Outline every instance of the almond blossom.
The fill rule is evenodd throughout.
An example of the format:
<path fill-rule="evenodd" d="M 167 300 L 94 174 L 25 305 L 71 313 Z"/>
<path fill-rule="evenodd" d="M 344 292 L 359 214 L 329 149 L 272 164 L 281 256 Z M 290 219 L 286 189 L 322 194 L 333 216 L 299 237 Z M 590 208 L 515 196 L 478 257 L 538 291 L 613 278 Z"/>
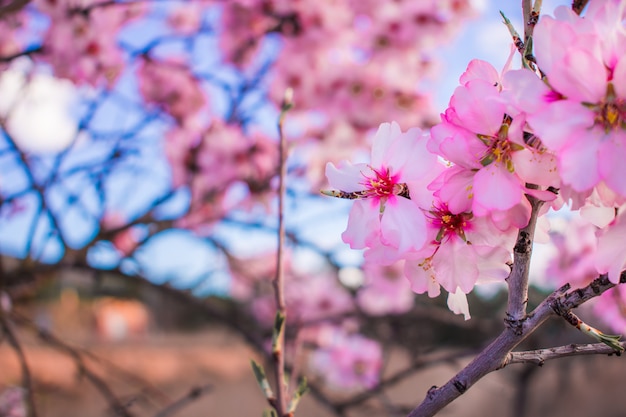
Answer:
<path fill-rule="evenodd" d="M 309 362 L 313 369 L 332 387 L 346 389 L 372 388 L 377 384 L 382 366 L 382 348 L 378 343 L 359 334 L 349 333 L 341 327 L 327 325 L 318 327 L 316 340 L 318 348 L 310 355 Z"/>
<path fill-rule="evenodd" d="M 429 149 L 441 155 L 456 166 L 442 174 L 446 177 L 431 186 L 454 214 L 468 210 L 480 216 L 498 212 L 505 212 L 519 206 L 515 211 L 523 215 L 519 219 L 504 223 L 504 230 L 512 224 L 521 228 L 527 223 L 530 212 L 524 197 L 525 193 L 535 194 L 543 199 L 553 199 L 555 195 L 526 187 L 527 183 L 548 187 L 559 185 L 554 157 L 539 145 L 531 146 L 527 142 L 524 130 L 526 118 L 510 107 L 501 95 L 502 82 L 495 69 L 483 61 L 473 60 L 461 78 L 462 86 L 457 87 L 450 101 L 450 105 L 442 116 L 442 123 L 432 128 Z"/>
<path fill-rule="evenodd" d="M 453 312 L 464 315 L 466 320 L 471 317 L 465 295 L 472 291 L 475 285 L 483 283 L 503 281 L 510 273 L 511 254 L 515 240 L 516 229 L 512 228 L 503 234 L 488 217 L 478 217 L 469 212 L 455 214 L 442 202 L 437 202 L 427 212 L 430 243 L 420 251 L 406 255 L 405 273 L 411 284 L 411 288 L 418 293 L 427 293 L 431 297 L 439 296 L 441 286 L 448 292 L 448 305 Z"/>
<path fill-rule="evenodd" d="M 329 163 L 327 173 L 330 185 L 342 191 L 325 191 L 326 195 L 355 199 L 348 221 L 348 226 L 342 237 L 352 248 L 365 249 L 365 258 L 367 262 L 389 265 L 401 259 L 406 259 L 405 273 L 416 293 L 428 292 L 431 297 L 439 295 L 441 285 L 449 294 L 450 309 L 469 318 L 466 296 L 479 283 L 504 280 L 510 272 L 511 253 L 517 231 L 515 227 L 502 228 L 502 223 L 495 223 L 490 216 L 477 216 L 461 204 L 458 210 L 453 210 L 428 186 L 439 182 L 458 167 L 445 168 L 435 156 L 426 150 L 427 135 L 413 136 L 411 130 L 403 135 L 396 124 L 382 124 L 373 143 L 371 164 L 343 164 L 338 168 Z"/>
<path fill-rule="evenodd" d="M 381 265 L 370 262 L 366 262 L 363 267 L 365 278 L 363 286 L 358 289 L 357 296 L 357 302 L 360 308 L 369 315 L 399 314 L 409 311 L 413 306 L 414 302 L 414 293 L 412 292 L 408 282 L 403 275 L 403 269 L 404 261 L 399 262 L 391 265 Z"/>
<path fill-rule="evenodd" d="M 623 22 L 624 12 L 623 2 L 615 1 L 591 2 L 585 17 L 580 17 L 565 6 L 556 8 L 555 17 L 543 16 L 536 27 L 534 34 L 534 45 L 537 64 L 545 76 L 545 83 L 529 70 L 522 70 L 511 73 L 509 80 L 517 98 L 516 105 L 526 113 L 528 123 L 544 145 L 557 156 L 560 175 L 564 183 L 579 192 L 588 191 L 602 182 L 622 196 L 626 196 L 626 166 L 623 162 L 626 158 L 626 33 Z"/>
<path fill-rule="evenodd" d="M 337 167 L 331 163 L 327 163 L 326 172 L 330 185 L 338 191 L 323 192 L 329 195 L 356 200 L 350 213 L 348 226 L 342 237 L 352 248 L 361 249 L 371 245 L 379 239 L 382 244 L 394 247 L 400 252 L 411 250 L 419 250 L 426 242 L 426 218 L 416 205 L 416 198 L 430 181 L 442 168 L 434 154 L 429 153 L 426 147 L 427 136 L 415 128 L 403 133 L 395 122 L 381 124 L 374 139 L 370 163 L 352 164 L 346 161 Z"/>

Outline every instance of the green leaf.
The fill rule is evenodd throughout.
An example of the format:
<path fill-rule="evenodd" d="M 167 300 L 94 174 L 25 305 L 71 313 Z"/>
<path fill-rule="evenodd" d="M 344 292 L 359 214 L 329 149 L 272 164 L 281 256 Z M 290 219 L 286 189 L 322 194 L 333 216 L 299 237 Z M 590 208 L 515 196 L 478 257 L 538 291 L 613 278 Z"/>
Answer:
<path fill-rule="evenodd" d="M 289 405 L 288 409 L 288 413 L 292 413 L 296 411 L 295 410 L 299 402 L 302 397 L 308 390 L 307 380 L 303 376 L 300 380 L 297 388 Z"/>
<path fill-rule="evenodd" d="M 267 409 L 263 411 L 263 417 L 278 417 L 278 416 L 275 410 L 273 409 Z"/>
<path fill-rule="evenodd" d="M 284 330 L 285 316 L 283 312 L 277 311 L 275 318 L 273 330 L 272 343 L 272 352 L 277 353 L 280 351 L 281 347 L 279 343 L 282 333 Z"/>
<path fill-rule="evenodd" d="M 263 367 L 256 362 L 251 358 L 251 365 L 256 379 L 265 397 L 268 399 L 274 398 L 274 396 L 271 387 L 264 371 Z"/>

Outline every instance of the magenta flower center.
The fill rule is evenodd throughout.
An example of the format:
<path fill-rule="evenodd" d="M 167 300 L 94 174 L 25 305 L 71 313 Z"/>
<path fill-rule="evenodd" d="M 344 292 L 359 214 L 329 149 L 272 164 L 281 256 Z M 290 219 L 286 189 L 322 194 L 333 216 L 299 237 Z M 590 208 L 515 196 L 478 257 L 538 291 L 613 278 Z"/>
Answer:
<path fill-rule="evenodd" d="M 465 213 L 455 214 L 451 213 L 445 203 L 440 203 L 439 205 L 433 206 L 433 209 L 429 211 L 427 216 L 432 224 L 439 229 L 436 239 L 437 242 L 441 242 L 450 238 L 455 235 L 466 241 L 465 231 L 469 226 L 473 215 L 470 213 Z"/>
<path fill-rule="evenodd" d="M 360 183 L 367 188 L 364 192 L 365 196 L 370 197 L 383 198 L 385 199 L 393 195 L 398 195 L 409 198 L 407 184 L 398 182 L 398 175 L 391 175 L 389 169 L 387 168 L 377 170 L 370 167 L 372 171 L 373 175 L 368 176 L 364 175 L 365 179 Z"/>

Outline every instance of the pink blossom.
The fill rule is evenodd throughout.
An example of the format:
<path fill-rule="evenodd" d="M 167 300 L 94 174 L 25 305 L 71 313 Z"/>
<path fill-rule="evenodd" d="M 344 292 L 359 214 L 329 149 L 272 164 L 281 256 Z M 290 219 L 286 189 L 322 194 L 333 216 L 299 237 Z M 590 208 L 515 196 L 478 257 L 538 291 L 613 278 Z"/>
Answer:
<path fill-rule="evenodd" d="M 168 61 L 158 61 L 150 59 L 144 59 L 138 71 L 140 93 L 148 103 L 159 106 L 173 117 L 183 127 L 189 118 L 204 110 L 207 104 L 205 95 L 200 85 L 200 81 L 193 75 L 185 65 L 172 59 Z"/>
<path fill-rule="evenodd" d="M 449 210 L 445 204 L 440 202 L 434 205 L 428 212 L 428 232 L 431 237 L 430 244 L 420 251 L 406 255 L 405 273 L 414 291 L 418 293 L 427 293 L 431 298 L 439 295 L 441 285 L 449 294 L 448 304 L 453 312 L 463 314 L 467 320 L 470 316 L 464 295 L 472 291 L 475 285 L 482 283 L 502 281 L 510 274 L 511 252 L 515 241 L 516 229 L 512 228 L 504 233 L 498 229 L 488 217 L 476 217 L 468 212 L 455 214 Z"/>
<path fill-rule="evenodd" d="M 21 387 L 8 387 L 0 392 L 0 415 L 4 417 L 25 417 L 28 415 L 26 403 L 25 399 L 26 393 L 25 389 Z"/>
<path fill-rule="evenodd" d="M 595 2 L 584 19 L 565 7 L 556 8 L 555 17 L 543 16 L 535 29 L 534 42 L 537 63 L 547 78 L 547 86 L 526 70 L 515 75 L 518 80 L 514 95 L 519 98 L 527 93 L 527 99 L 519 99 L 516 105 L 527 114 L 527 121 L 544 145 L 557 155 L 559 172 L 563 182 L 579 192 L 587 192 L 602 182 L 622 196 L 626 196 L 626 167 L 623 163 L 626 153 L 626 131 L 624 127 L 626 95 L 626 33 L 623 22 L 624 10 L 616 1 Z"/>
<path fill-rule="evenodd" d="M 525 119 L 523 115 L 512 111 L 500 93 L 502 86 L 496 70 L 488 64 L 474 59 L 461 79 L 464 84 L 456 89 L 450 101 L 450 106 L 442 116 L 442 122 L 431 130 L 430 150 L 439 154 L 456 165 L 451 169 L 445 171 L 440 179 L 430 186 L 454 213 L 472 211 L 475 215 L 483 216 L 498 212 L 504 213 L 518 206 L 517 214 L 524 214 L 526 182 L 546 187 L 559 185 L 555 159 L 542 148 L 528 145 L 524 139 Z M 520 218 L 507 223 L 523 227 L 527 221 Z M 554 199 L 554 195 L 543 193 L 541 199 Z"/>
<path fill-rule="evenodd" d="M 615 219 L 598 237 L 598 243 L 595 266 L 600 274 L 608 273 L 609 280 L 615 284 L 619 284 L 621 272 L 626 268 L 626 247 L 623 243 L 623 237 L 626 233 L 626 215 L 624 210 L 622 210 Z"/>
<path fill-rule="evenodd" d="M 588 284 L 599 275 L 595 266 L 595 259 L 597 248 L 596 227 L 577 216 L 568 222 L 567 226 L 561 233 L 552 233 L 550 236 L 556 251 L 549 261 L 545 272 L 547 280 L 553 282 L 556 288 L 568 283 L 575 287 L 582 287 Z"/>
<path fill-rule="evenodd" d="M 352 248 L 363 248 L 370 245 L 376 240 L 380 240 L 383 244 L 397 248 L 401 252 L 420 249 L 426 242 L 425 228 L 427 219 L 417 207 L 416 200 L 424 187 L 441 168 L 436 156 L 426 150 L 426 137 L 416 128 L 403 133 L 396 123 L 385 123 L 380 126 L 373 143 L 371 160 L 369 164 L 360 163 L 354 165 L 348 162 L 341 164 L 337 167 L 331 163 L 327 165 L 326 174 L 332 187 L 341 191 L 338 195 L 345 195 L 357 198 L 351 212 L 347 229 L 342 236 L 345 242 L 350 243 Z"/>
<path fill-rule="evenodd" d="M 617 286 L 603 293 L 596 301 L 593 305 L 593 310 L 596 315 L 601 318 L 604 323 L 617 333 L 622 333 L 626 332 L 626 292 L 623 286 Z"/>
<path fill-rule="evenodd" d="M 378 383 L 382 365 L 382 350 L 379 344 L 358 334 L 349 334 L 340 328 L 327 325 L 319 329 L 317 339 L 318 347 L 311 355 L 309 359 L 309 366 L 332 387 L 349 390 L 368 388 L 373 388 Z"/>
<path fill-rule="evenodd" d="M 0 57 L 7 57 L 19 53 L 22 49 L 25 43 L 22 38 L 30 22 L 29 15 L 24 12 L 19 12 L 15 13 L 5 13 L 0 21 Z M 0 69 L 4 69 L 8 64 L 1 64 Z"/>
<path fill-rule="evenodd" d="M 405 313 L 413 307 L 414 301 L 414 295 L 407 280 L 403 277 L 403 269 L 404 263 L 400 262 L 387 266 L 377 265 L 367 261 L 364 266 L 365 281 L 362 287 L 359 288 L 357 294 L 357 301 L 360 308 L 368 314 L 374 315 L 397 314 Z"/>
<path fill-rule="evenodd" d="M 199 30 L 201 23 L 203 8 L 207 6 L 196 1 L 192 3 L 176 6 L 171 12 L 167 21 L 170 26 L 178 33 L 185 35 L 191 35 Z"/>
<path fill-rule="evenodd" d="M 140 14 L 139 6 L 130 4 L 113 7 L 101 7 L 87 8 L 97 2 L 93 0 L 61 0 L 57 1 L 37 0 L 35 4 L 38 9 L 49 16 L 51 20 L 49 29 L 44 36 L 42 59 L 51 64 L 57 76 L 67 78 L 76 83 L 97 86 L 104 84 L 109 88 L 113 86 L 125 66 L 121 51 L 116 42 L 116 36 L 123 25 Z M 89 11 L 83 13 L 82 8 Z"/>
<path fill-rule="evenodd" d="M 134 227 L 128 227 L 128 220 L 124 214 L 117 212 L 106 212 L 101 221 L 102 228 L 106 231 L 120 229 L 119 231 L 115 233 L 111 239 L 111 242 L 117 251 L 123 256 L 128 256 L 136 249 L 141 239 L 141 234 L 139 230 Z"/>

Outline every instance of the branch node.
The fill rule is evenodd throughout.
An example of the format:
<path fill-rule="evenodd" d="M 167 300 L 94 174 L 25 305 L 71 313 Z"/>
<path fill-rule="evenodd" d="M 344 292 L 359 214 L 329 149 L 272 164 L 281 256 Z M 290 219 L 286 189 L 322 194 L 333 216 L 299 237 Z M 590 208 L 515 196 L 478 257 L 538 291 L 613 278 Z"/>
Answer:
<path fill-rule="evenodd" d="M 519 237 L 515 245 L 514 250 L 516 252 L 522 254 L 526 254 L 530 252 L 531 246 L 531 242 L 529 237 L 529 233 L 525 231 L 521 231 L 519 235 Z"/>
<path fill-rule="evenodd" d="M 460 394 L 463 394 L 467 389 L 467 385 L 458 380 L 455 380 L 453 383 L 454 386 Z"/>
<path fill-rule="evenodd" d="M 432 385 L 427 392 L 427 398 L 430 400 L 432 400 L 435 396 L 438 390 L 438 388 L 436 385 Z"/>
<path fill-rule="evenodd" d="M 519 319 L 515 319 L 511 314 L 507 313 L 506 312 L 507 316 L 504 320 L 504 323 L 507 328 L 511 329 L 516 336 L 521 336 L 523 333 L 523 325 L 527 318 L 527 316 L 523 318 Z"/>

